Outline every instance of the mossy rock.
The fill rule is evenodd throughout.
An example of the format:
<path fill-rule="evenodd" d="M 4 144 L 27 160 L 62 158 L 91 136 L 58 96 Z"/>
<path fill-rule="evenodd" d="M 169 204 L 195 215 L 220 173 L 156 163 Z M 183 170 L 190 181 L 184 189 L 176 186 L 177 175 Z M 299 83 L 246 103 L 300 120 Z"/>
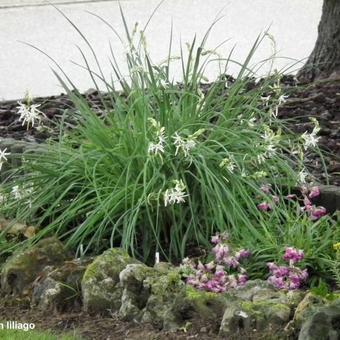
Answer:
<path fill-rule="evenodd" d="M 314 313 L 303 323 L 298 339 L 301 340 L 336 340 L 340 339 L 340 298 L 334 302 L 326 306 L 320 307 L 315 308 Z"/>
<path fill-rule="evenodd" d="M 282 303 L 277 303 L 270 301 L 259 301 L 255 302 L 247 301 L 241 301 L 233 303 L 226 308 L 220 328 L 220 335 L 227 337 L 235 336 L 235 334 L 242 334 L 242 337 L 246 335 L 250 337 L 254 332 L 268 332 L 280 330 L 282 331 L 289 321 L 291 313 L 290 307 Z"/>
<path fill-rule="evenodd" d="M 121 308 L 122 287 L 120 284 L 119 274 L 128 264 L 139 263 L 140 262 L 130 257 L 127 252 L 120 248 L 113 248 L 106 251 L 102 254 L 96 257 L 92 263 L 88 266 L 85 272 L 81 283 L 83 302 L 85 311 L 92 312 L 100 312 L 107 313 L 108 310 L 117 311 Z"/>
<path fill-rule="evenodd" d="M 121 302 L 121 306 L 119 312 L 120 317 L 125 320 L 131 321 L 132 320 L 139 320 L 142 318 L 143 310 L 145 307 L 150 295 L 150 287 L 143 282 L 148 278 L 155 277 L 159 277 L 160 272 L 154 268 L 149 267 L 143 264 L 129 264 L 119 275 L 120 279 L 120 283 L 123 290 Z"/>
<path fill-rule="evenodd" d="M 56 237 L 50 237 L 42 240 L 30 248 L 23 250 L 19 250 L 9 257 L 2 267 L 1 274 L 1 289 L 3 293 L 17 295 L 26 294 L 31 288 L 33 282 L 46 266 L 56 266 L 62 263 L 67 257 L 66 251 L 62 243 Z"/>
<path fill-rule="evenodd" d="M 186 307 L 186 314 L 187 315 L 183 314 L 183 319 L 190 319 L 193 324 L 193 327 L 197 326 L 198 330 L 203 326 L 208 329 L 214 332 L 218 332 L 222 319 L 225 310 L 227 306 L 234 302 L 236 298 L 229 294 L 225 293 L 216 293 L 198 290 L 190 286 L 186 286 L 186 295 L 185 299 Z"/>
<path fill-rule="evenodd" d="M 69 309 L 80 308 L 81 304 L 81 281 L 88 264 L 92 262 L 92 259 L 76 259 L 64 262 L 61 266 L 49 272 L 37 281 L 34 285 L 32 297 L 32 305 L 44 310 L 55 310 L 63 313 Z"/>
<path fill-rule="evenodd" d="M 182 308 L 185 304 L 186 290 L 186 286 L 181 277 L 177 269 L 175 269 L 168 272 L 159 272 L 159 275 L 146 278 L 143 284 L 145 289 L 149 290 L 149 296 L 143 311 L 142 321 L 153 324 L 157 329 L 175 330 L 184 324 L 181 312 Z"/>
<path fill-rule="evenodd" d="M 300 302 L 295 310 L 293 319 L 294 327 L 299 329 L 306 320 L 313 314 L 316 309 L 320 307 L 325 305 L 326 301 L 320 296 L 314 295 L 314 294 L 310 292 L 305 295 L 305 296 L 301 302 Z"/>

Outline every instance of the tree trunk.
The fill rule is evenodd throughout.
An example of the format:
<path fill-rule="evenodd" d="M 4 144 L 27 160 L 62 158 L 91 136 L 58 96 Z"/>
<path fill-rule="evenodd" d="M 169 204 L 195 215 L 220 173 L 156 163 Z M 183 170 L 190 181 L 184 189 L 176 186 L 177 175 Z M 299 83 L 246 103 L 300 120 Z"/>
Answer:
<path fill-rule="evenodd" d="M 313 51 L 304 67 L 298 72 L 297 76 L 300 81 L 306 82 L 340 75 L 340 0 L 324 0 L 321 20 L 318 27 L 318 37 Z"/>

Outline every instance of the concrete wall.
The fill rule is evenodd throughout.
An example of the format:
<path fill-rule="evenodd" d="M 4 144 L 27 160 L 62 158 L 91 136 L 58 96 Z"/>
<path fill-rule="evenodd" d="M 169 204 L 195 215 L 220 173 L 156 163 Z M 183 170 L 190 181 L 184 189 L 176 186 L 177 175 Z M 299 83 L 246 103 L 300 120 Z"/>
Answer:
<path fill-rule="evenodd" d="M 4 8 L 24 6 L 39 6 L 53 4 L 57 5 L 58 4 L 66 4 L 92 2 L 113 1 L 111 0 L 11 0 L 13 1 L 7 0 L 0 0 L 0 8 Z"/>
<path fill-rule="evenodd" d="M 317 27 L 321 14 L 322 0 L 166 0 L 158 10 L 146 31 L 149 51 L 154 62 L 159 62 L 167 58 L 171 21 L 174 28 L 173 55 L 179 55 L 179 43 L 191 42 L 195 34 L 200 40 L 220 11 L 225 17 L 215 25 L 207 44 L 207 48 L 214 48 L 224 40 L 229 39 L 219 50 L 220 54 L 226 56 L 235 45 L 233 57 L 236 61 L 243 61 L 258 35 L 269 27 L 269 31 L 276 40 L 276 48 L 279 55 L 300 60 L 307 57 L 313 48 L 317 34 Z M 57 94 L 63 90 L 49 68 L 55 66 L 43 55 L 21 42 L 27 42 L 41 49 L 58 61 L 65 71 L 82 91 L 93 86 L 89 75 L 71 62 L 84 63 L 76 45 L 83 49 L 91 65 L 95 68 L 91 53 L 79 35 L 60 13 L 51 6 L 0 8 L 0 100 L 22 98 L 28 89 L 34 96 Z M 104 1 L 102 2 L 78 3 L 58 6 L 79 28 L 86 36 L 93 46 L 105 73 L 109 78 L 112 71 L 108 60 L 110 53 L 109 46 L 111 42 L 118 62 L 125 73 L 124 47 L 106 25 L 85 11 L 92 12 L 110 22 L 119 33 L 125 35 L 117 1 Z M 160 0 L 121 0 L 130 28 L 138 21 L 141 28 L 145 23 Z M 257 52 L 253 63 L 272 56 L 273 46 L 270 39 L 266 39 Z M 276 59 L 274 67 L 281 68 L 294 62 L 287 59 Z M 218 68 L 216 64 L 207 70 L 210 81 L 214 79 Z M 173 63 L 173 75 L 180 80 L 180 64 Z M 236 74 L 238 68 L 237 64 L 229 64 L 228 73 Z M 265 73 L 270 65 L 268 64 L 258 72 Z M 299 63 L 289 70 L 292 71 L 303 64 Z"/>

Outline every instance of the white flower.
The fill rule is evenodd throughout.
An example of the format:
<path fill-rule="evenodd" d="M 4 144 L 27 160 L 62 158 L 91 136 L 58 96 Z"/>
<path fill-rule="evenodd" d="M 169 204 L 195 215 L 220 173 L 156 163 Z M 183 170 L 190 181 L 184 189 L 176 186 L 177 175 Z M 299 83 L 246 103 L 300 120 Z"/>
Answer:
<path fill-rule="evenodd" d="M 148 153 L 151 154 L 155 155 L 159 155 L 162 153 L 164 153 L 164 145 L 166 137 L 165 136 L 165 129 L 164 127 L 160 127 L 160 123 L 155 120 L 151 118 L 150 117 L 149 121 L 151 124 L 156 130 L 157 131 L 158 143 L 156 143 L 150 142 L 148 148 Z"/>
<path fill-rule="evenodd" d="M 314 123 L 314 127 L 312 132 L 309 134 L 306 130 L 301 136 L 302 140 L 303 138 L 304 144 L 304 149 L 306 150 L 311 147 L 316 147 L 318 142 L 321 137 L 318 137 L 316 136 L 320 130 L 319 123 L 315 118 L 311 118 L 311 119 Z"/>
<path fill-rule="evenodd" d="M 5 151 L 8 149 L 6 148 L 3 150 L 0 149 L 0 171 L 2 168 L 3 162 L 4 164 L 7 160 L 7 157 L 5 157 L 11 154 Z"/>
<path fill-rule="evenodd" d="M 177 155 L 180 150 L 183 152 L 185 157 L 188 157 L 190 153 L 190 152 L 196 145 L 196 141 L 192 138 L 183 138 L 176 132 L 172 138 L 174 139 L 174 144 L 176 148 L 175 156 L 176 155 Z"/>
<path fill-rule="evenodd" d="M 257 160 L 259 164 L 261 164 L 265 162 L 266 158 L 266 154 L 261 154 L 257 155 Z"/>
<path fill-rule="evenodd" d="M 184 192 L 186 188 L 182 180 L 178 181 L 177 179 L 175 182 L 175 187 L 170 189 L 167 189 L 164 193 L 164 205 L 166 206 L 168 205 L 184 203 L 185 201 L 185 197 L 189 196 Z"/>
<path fill-rule="evenodd" d="M 22 126 L 23 125 L 27 124 L 27 128 L 29 128 L 30 124 L 33 128 L 36 120 L 38 121 L 38 125 L 39 125 L 41 121 L 41 117 L 39 116 L 43 115 L 43 113 L 37 109 L 40 105 L 38 104 L 34 104 L 28 105 L 21 103 L 23 102 L 18 101 L 19 106 L 17 107 L 18 109 L 18 114 L 20 114 L 19 121 L 21 122 L 22 120 Z"/>
<path fill-rule="evenodd" d="M 12 191 L 11 192 L 15 199 L 19 199 L 18 200 L 22 198 L 22 191 L 20 190 L 18 185 L 16 185 L 12 187 Z"/>
<path fill-rule="evenodd" d="M 321 137 L 316 137 L 316 135 L 312 133 L 310 134 L 309 134 L 306 132 L 304 132 L 301 137 L 304 141 L 304 149 L 306 150 L 311 147 L 316 147 L 318 142 L 320 138 Z"/>
<path fill-rule="evenodd" d="M 151 154 L 157 155 L 163 153 L 164 153 L 164 146 L 162 142 L 160 140 L 159 143 L 155 144 L 156 143 L 149 143 L 148 149 L 148 153 Z"/>
<path fill-rule="evenodd" d="M 270 158 L 274 156 L 275 156 L 276 152 L 276 149 L 274 145 L 272 144 L 268 144 L 266 148 L 265 156 L 268 158 Z"/>
<path fill-rule="evenodd" d="M 261 136 L 264 140 L 265 143 L 272 143 L 277 137 L 274 132 L 275 131 L 273 131 L 267 126 L 265 126 L 265 129 L 264 134 L 261 135 Z"/>
<path fill-rule="evenodd" d="M 268 106 L 269 101 L 271 97 L 269 94 L 267 97 L 261 97 L 261 100 L 266 104 L 264 105 Z"/>
<path fill-rule="evenodd" d="M 257 119 L 254 117 L 253 117 L 249 119 L 248 121 L 248 125 L 249 127 L 253 127 L 257 124 L 255 124 Z"/>
<path fill-rule="evenodd" d="M 287 100 L 288 96 L 282 95 L 280 97 L 279 95 L 278 101 L 278 105 L 281 105 L 287 101 L 286 98 Z"/>
<path fill-rule="evenodd" d="M 306 169 L 304 169 L 300 171 L 298 175 L 298 180 L 300 184 L 304 184 L 306 183 L 306 179 L 308 175 L 308 173 L 304 170 Z"/>
<path fill-rule="evenodd" d="M 234 161 L 230 158 L 225 158 L 220 162 L 219 166 L 222 168 L 225 167 L 229 172 L 233 173 L 236 167 L 236 165 Z"/>
<path fill-rule="evenodd" d="M 242 318 L 248 318 L 248 314 L 246 312 L 242 311 L 236 311 L 238 312 L 234 313 Z"/>
<path fill-rule="evenodd" d="M 31 187 L 24 189 L 18 187 L 20 186 L 16 185 L 12 187 L 12 191 L 11 192 L 15 199 L 19 200 L 23 198 L 31 195 L 33 191 L 33 187 Z M 30 201 L 29 203 L 31 204 Z"/>

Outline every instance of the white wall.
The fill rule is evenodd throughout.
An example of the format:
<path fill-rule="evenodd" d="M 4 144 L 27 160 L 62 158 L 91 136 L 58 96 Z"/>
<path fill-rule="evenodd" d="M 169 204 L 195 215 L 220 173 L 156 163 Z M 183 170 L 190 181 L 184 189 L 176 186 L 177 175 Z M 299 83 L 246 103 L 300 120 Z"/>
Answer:
<path fill-rule="evenodd" d="M 308 56 L 314 45 L 317 34 L 317 26 L 321 13 L 322 0 L 170 0 L 166 0 L 156 13 L 147 31 L 148 44 L 154 61 L 159 62 L 167 56 L 171 20 L 174 26 L 174 54 L 179 54 L 179 40 L 186 42 L 191 41 L 195 33 L 201 38 L 220 10 L 225 17 L 216 25 L 206 46 L 213 48 L 226 39 L 231 39 L 219 50 L 223 54 L 227 54 L 236 43 L 234 58 L 239 61 L 243 60 L 257 36 L 270 26 L 270 32 L 275 38 L 280 55 L 297 59 L 302 59 Z M 85 44 L 69 23 L 52 6 L 40 6 L 0 9 L 0 99 L 12 99 L 21 98 L 28 89 L 34 96 L 56 94 L 62 91 L 58 82 L 50 70 L 51 62 L 37 51 L 19 42 L 24 41 L 37 46 L 56 59 L 79 87 L 83 90 L 93 87 L 87 74 L 75 66 L 69 61 L 83 62 L 75 45 L 79 45 L 90 56 Z M 101 2 L 58 6 L 81 30 L 92 44 L 104 69 L 105 73 L 109 75 L 111 70 L 108 61 L 110 40 L 120 64 L 124 65 L 123 47 L 109 29 L 101 21 L 85 12 L 89 10 L 106 19 L 123 35 L 123 28 L 116 0 Z M 145 24 L 153 9 L 160 0 L 124 0 L 122 4 L 130 26 L 137 22 Z M 270 56 L 272 48 L 268 39 L 257 52 L 256 61 Z M 287 64 L 287 60 L 281 59 L 276 61 L 276 67 L 280 68 Z M 229 73 L 236 72 L 236 67 L 230 67 Z M 215 76 L 211 70 L 210 77 Z"/>

